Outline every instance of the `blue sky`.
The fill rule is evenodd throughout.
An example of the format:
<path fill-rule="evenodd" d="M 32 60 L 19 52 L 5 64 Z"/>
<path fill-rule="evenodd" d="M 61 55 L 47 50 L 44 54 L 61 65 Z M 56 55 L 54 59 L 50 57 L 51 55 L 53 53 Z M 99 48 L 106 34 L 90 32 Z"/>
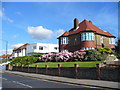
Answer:
<path fill-rule="evenodd" d="M 54 44 L 58 43 L 57 38 L 57 37 L 65 31 L 66 31 L 72 28 L 73 26 L 73 20 L 74 18 L 78 18 L 80 23 L 82 21 L 85 19 L 90 20 L 93 22 L 94 26 L 95 25 L 102 29 L 102 30 L 107 31 L 118 37 L 118 3 L 116 2 L 70 2 L 44 2 L 46 3 L 40 2 L 3 2 L 2 5 L 2 7 L 0 11 L 0 18 L 2 18 L 2 38 L 8 41 L 9 43 L 8 47 L 9 51 L 9 52 L 14 48 L 26 43 L 33 43 L 37 42 L 44 43 L 54 43 Z M 3 42 L 3 49 L 5 49 L 5 42 Z M 4 50 L 1 51 L 4 53 Z M 2 16 L 1 14 L 2 11 Z"/>

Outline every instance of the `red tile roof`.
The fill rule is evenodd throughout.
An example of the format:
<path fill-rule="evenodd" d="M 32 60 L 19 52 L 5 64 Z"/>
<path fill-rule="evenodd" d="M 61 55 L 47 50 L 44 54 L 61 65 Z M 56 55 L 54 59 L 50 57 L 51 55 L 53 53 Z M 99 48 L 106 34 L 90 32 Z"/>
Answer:
<path fill-rule="evenodd" d="M 69 35 L 69 31 L 67 31 L 60 36 L 68 36 Z"/>
<path fill-rule="evenodd" d="M 13 54 L 8 54 L 6 55 L 1 55 L 0 58 L 2 58 L 11 57 L 12 55 Z"/>
<path fill-rule="evenodd" d="M 12 50 L 15 51 L 17 49 L 15 48 Z"/>
<path fill-rule="evenodd" d="M 77 30 L 76 31 L 73 27 L 71 30 L 67 31 L 59 37 L 63 36 L 67 36 L 70 35 L 75 34 L 86 31 L 94 31 L 96 33 L 108 36 L 112 37 L 116 37 L 114 36 L 108 32 L 106 32 L 94 25 L 93 25 L 91 21 L 88 21 L 85 19 L 80 23 L 77 25 L 79 26 Z"/>
<path fill-rule="evenodd" d="M 13 51 L 18 50 L 25 49 L 27 45 L 31 45 L 28 43 L 25 44 L 17 48 L 14 48 Z"/>

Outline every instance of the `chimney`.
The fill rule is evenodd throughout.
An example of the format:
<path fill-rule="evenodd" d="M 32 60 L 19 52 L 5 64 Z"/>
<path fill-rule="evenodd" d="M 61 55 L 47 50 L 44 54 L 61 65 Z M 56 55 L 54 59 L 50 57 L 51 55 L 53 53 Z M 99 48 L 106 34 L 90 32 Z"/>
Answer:
<path fill-rule="evenodd" d="M 76 17 L 74 20 L 74 29 L 76 29 L 78 25 L 78 19 Z"/>
<path fill-rule="evenodd" d="M 89 22 L 90 23 L 92 24 L 92 21 L 90 19 Z"/>

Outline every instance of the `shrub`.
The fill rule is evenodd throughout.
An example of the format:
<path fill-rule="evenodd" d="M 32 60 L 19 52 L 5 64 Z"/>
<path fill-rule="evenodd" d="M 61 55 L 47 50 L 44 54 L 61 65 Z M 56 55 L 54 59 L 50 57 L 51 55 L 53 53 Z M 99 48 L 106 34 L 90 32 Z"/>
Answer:
<path fill-rule="evenodd" d="M 14 64 L 17 65 L 15 64 L 22 65 L 28 65 L 34 63 L 38 60 L 38 57 L 28 56 L 24 56 L 22 57 L 18 57 L 12 60 L 10 64 Z"/>
<path fill-rule="evenodd" d="M 86 54 L 84 60 L 87 60 L 90 61 L 88 60 L 92 61 L 90 60 L 96 61 L 105 60 L 108 55 L 109 54 L 105 53 L 105 51 L 101 49 L 97 50 L 95 49 L 91 50 L 86 50 Z"/>
<path fill-rule="evenodd" d="M 82 51 L 75 51 L 73 54 L 73 59 L 77 61 L 82 61 L 84 58 L 84 56 L 86 53 Z"/>
<path fill-rule="evenodd" d="M 71 52 L 65 52 L 55 53 L 51 53 L 43 55 L 39 57 L 39 61 L 43 61 L 47 62 L 51 61 L 52 62 L 62 62 L 71 61 L 75 61 L 82 60 L 84 57 L 85 52 L 81 51 L 83 52 L 79 51 L 77 51 L 73 53 Z"/>
<path fill-rule="evenodd" d="M 113 54 L 113 51 L 109 48 L 99 48 L 96 50 L 102 54 Z"/>

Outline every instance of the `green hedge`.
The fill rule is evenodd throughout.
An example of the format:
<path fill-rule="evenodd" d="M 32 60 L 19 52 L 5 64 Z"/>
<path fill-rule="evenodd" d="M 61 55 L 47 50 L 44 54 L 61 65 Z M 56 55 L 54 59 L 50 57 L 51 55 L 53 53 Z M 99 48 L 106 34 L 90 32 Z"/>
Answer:
<path fill-rule="evenodd" d="M 25 56 L 21 57 L 18 57 L 12 60 L 10 64 L 11 64 L 18 65 L 16 64 L 20 65 L 24 65 L 24 66 L 34 63 L 38 60 L 38 57 L 30 56 Z"/>

